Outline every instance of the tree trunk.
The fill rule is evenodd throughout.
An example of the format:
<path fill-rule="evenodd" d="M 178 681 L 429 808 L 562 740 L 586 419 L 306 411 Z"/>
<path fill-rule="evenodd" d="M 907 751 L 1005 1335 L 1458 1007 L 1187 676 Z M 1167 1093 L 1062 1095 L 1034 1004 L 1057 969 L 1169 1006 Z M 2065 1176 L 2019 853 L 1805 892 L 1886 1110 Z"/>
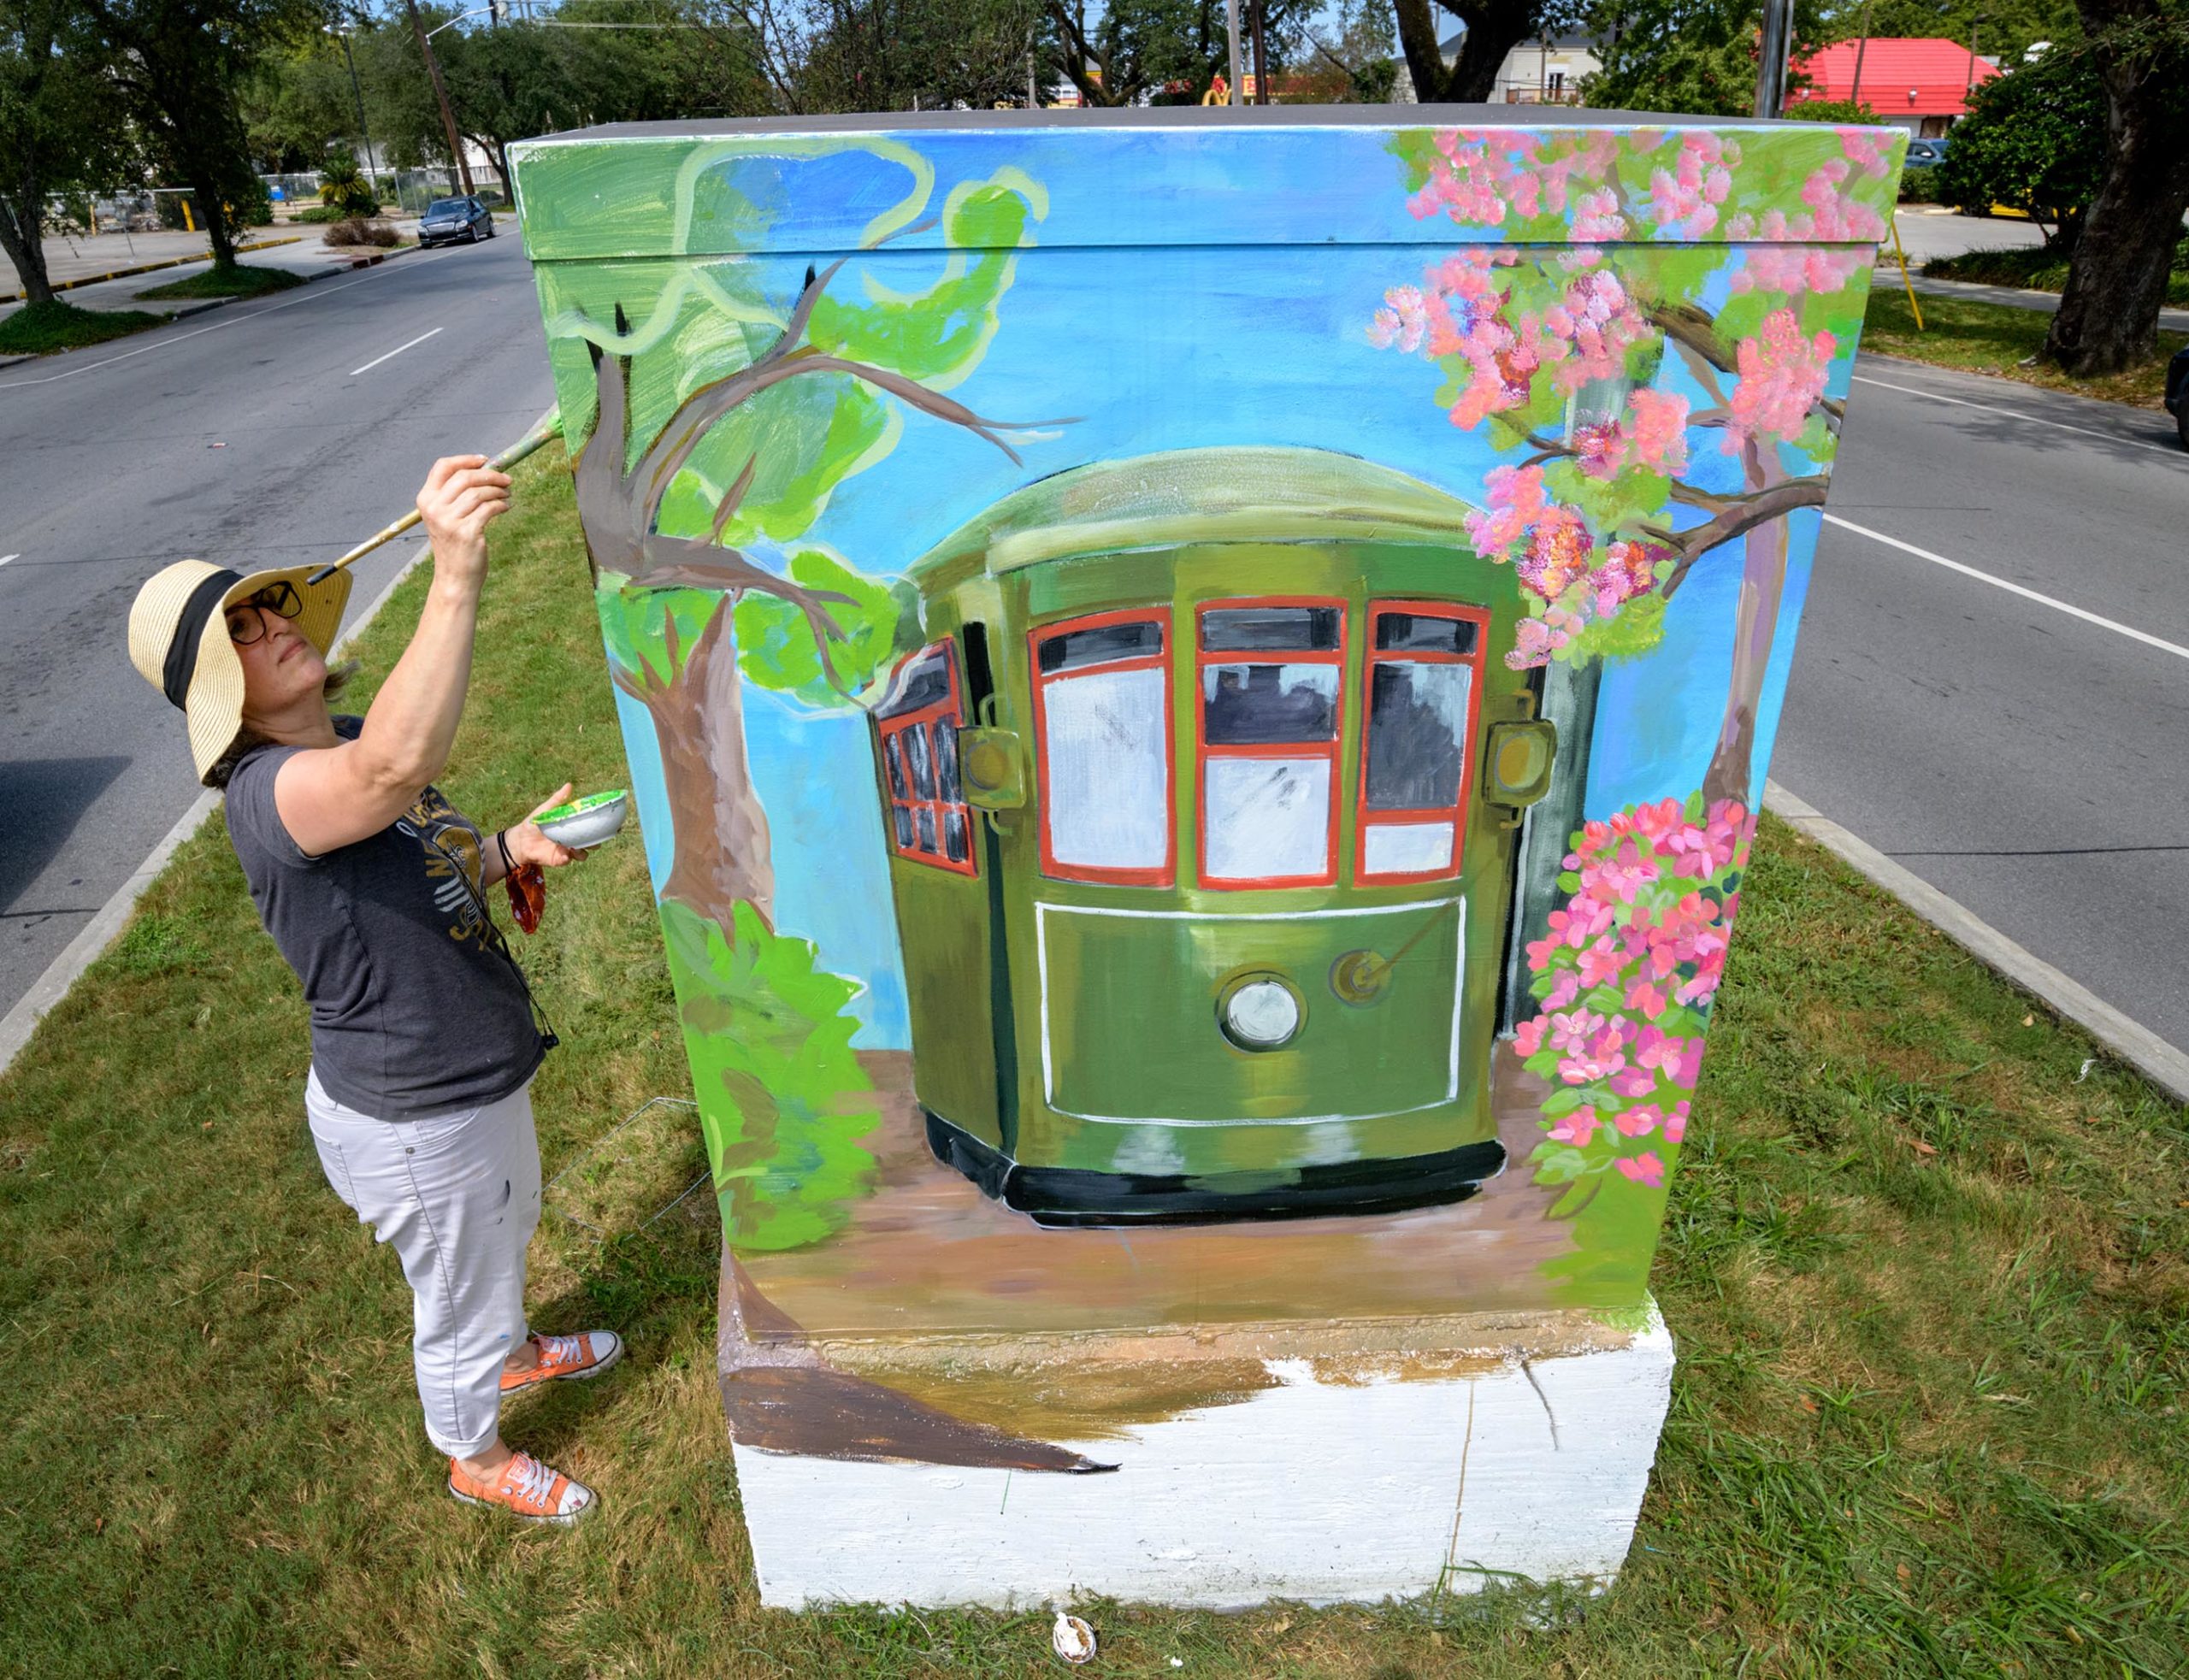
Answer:
<path fill-rule="evenodd" d="M 0 250 L 4 250 L 20 277 L 27 306 L 50 302 L 54 299 L 42 245 L 42 215 L 44 201 L 43 185 L 34 170 L 27 166 L 20 175 L 14 195 L 0 195 Z"/>
<path fill-rule="evenodd" d="M 2109 61 L 2101 68 L 2108 95 L 2109 140 L 2106 178 L 2081 220 L 2060 308 L 2051 321 L 2044 354 L 2073 375 L 2091 377 L 2116 373 L 2157 355 L 2157 327 L 2174 251 L 2183 236 L 2182 215 L 2189 205 L 2189 122 L 2178 115 L 2181 97 L 2178 85 L 2145 64 L 2127 65 Z"/>
<path fill-rule="evenodd" d="M 1735 642 L 1726 705 L 1718 740 L 1702 789 L 1706 805 L 1732 799 L 1754 810 L 1751 783 L 1758 712 L 1775 634 L 1789 552 L 1789 531 L 1784 516 L 1750 529 L 1744 537 L 1744 565 L 1737 607 Z M 1765 489 L 1773 476 L 1753 439 L 1744 450 L 1750 489 Z"/>
<path fill-rule="evenodd" d="M 1478 16 L 1468 19 L 1460 51 L 1449 73 L 1444 68 L 1439 44 L 1438 9 L 1432 0 L 1395 0 L 1398 32 L 1417 101 L 1424 105 L 1445 103 L 1487 103 L 1495 88 L 1497 74 L 1513 47 L 1535 32 L 1534 5 L 1509 0 L 1479 9 Z"/>
<path fill-rule="evenodd" d="M 191 186 L 197 210 L 209 242 L 215 270 L 232 269 L 238 264 L 234 237 L 221 189 L 227 172 L 216 164 L 200 165 L 194 161 L 186 177 Z"/>
<path fill-rule="evenodd" d="M 747 902 L 772 926 L 774 884 L 767 821 L 752 785 L 743 740 L 741 691 L 732 623 L 734 602 L 725 598 L 670 681 L 644 693 L 658 740 L 673 828 L 674 859 L 662 893 L 713 923 L 734 940 L 735 904 Z"/>

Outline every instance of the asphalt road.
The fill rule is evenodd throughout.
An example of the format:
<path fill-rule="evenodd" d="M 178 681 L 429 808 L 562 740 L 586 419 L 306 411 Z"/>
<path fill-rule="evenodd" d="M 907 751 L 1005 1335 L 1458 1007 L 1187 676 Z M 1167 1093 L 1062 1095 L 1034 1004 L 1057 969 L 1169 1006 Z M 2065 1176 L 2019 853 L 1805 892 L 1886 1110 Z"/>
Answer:
<path fill-rule="evenodd" d="M 2189 589 L 2182 588 L 2189 469 L 2165 417 L 1867 357 L 1858 371 L 1773 775 L 1793 791 L 2176 1046 L 2189 1046 Z M 434 455 L 508 444 L 552 400 L 535 304 L 516 239 L 419 256 L 89 351 L 0 370 L 0 792 L 11 829 L 0 858 L 0 1010 L 13 1002 L 163 834 L 194 795 L 179 722 L 127 663 L 123 627 L 137 586 L 168 560 L 195 554 L 241 566 L 328 557 L 406 507 Z M 398 546 L 362 566 L 356 601 L 370 599 L 405 551 Z"/>
<path fill-rule="evenodd" d="M 2189 463 L 2168 416 L 1867 356 L 1859 360 L 1772 775 L 1792 792 L 2176 1046 L 2189 1045 Z M 1999 587 L 2008 582 L 2103 621 L 2097 623 Z M 1886 537 L 1984 575 L 1976 578 L 1879 539 Z"/>
<path fill-rule="evenodd" d="M 111 345 L 0 368 L 0 807 L 9 827 L 0 850 L 0 1012 L 13 1004 L 174 823 L 197 793 L 179 716 L 138 675 L 126 657 L 127 611 L 140 583 L 173 559 L 199 557 L 241 569 L 331 558 L 409 508 L 431 460 L 444 453 L 506 447 L 553 401 L 535 295 L 517 239 L 507 236 L 481 245 L 417 253 L 268 299 L 212 311 Z M 404 540 L 360 563 L 353 605 L 372 600 L 413 545 Z"/>

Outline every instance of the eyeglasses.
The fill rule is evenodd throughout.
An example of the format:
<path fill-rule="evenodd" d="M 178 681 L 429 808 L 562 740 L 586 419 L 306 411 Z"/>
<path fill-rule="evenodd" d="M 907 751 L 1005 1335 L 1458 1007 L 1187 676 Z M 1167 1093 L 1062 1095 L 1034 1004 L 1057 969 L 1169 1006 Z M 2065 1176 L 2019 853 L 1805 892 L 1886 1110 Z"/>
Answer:
<path fill-rule="evenodd" d="M 264 612 L 270 612 L 286 620 L 293 620 L 302 610 L 302 601 L 292 585 L 285 581 L 263 589 L 245 601 L 233 604 L 227 609 L 228 633 L 233 644 L 245 646 L 263 639 L 265 633 Z M 260 612 L 247 611 L 255 608 Z"/>

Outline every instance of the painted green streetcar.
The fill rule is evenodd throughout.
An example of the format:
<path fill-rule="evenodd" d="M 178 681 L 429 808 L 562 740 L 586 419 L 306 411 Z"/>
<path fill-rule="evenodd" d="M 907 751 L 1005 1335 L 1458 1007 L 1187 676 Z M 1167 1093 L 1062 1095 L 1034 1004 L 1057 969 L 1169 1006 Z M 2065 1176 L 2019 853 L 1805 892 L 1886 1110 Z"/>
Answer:
<path fill-rule="evenodd" d="M 1021 489 L 949 537 L 912 567 L 927 645 L 902 664 L 874 717 L 877 768 L 910 1005 L 917 1091 L 935 1152 L 992 1196 L 1047 1224 L 1103 1224 L 1390 1210 L 1459 1199 L 1503 1165 L 1488 1091 L 1521 811 L 1549 787 L 1555 743 L 1527 674 L 1507 666 L 1522 608 L 1512 569 L 1480 559 L 1465 534 L 1466 505 L 1412 478 L 1348 456 L 1303 448 L 1187 450 L 1078 468 Z"/>

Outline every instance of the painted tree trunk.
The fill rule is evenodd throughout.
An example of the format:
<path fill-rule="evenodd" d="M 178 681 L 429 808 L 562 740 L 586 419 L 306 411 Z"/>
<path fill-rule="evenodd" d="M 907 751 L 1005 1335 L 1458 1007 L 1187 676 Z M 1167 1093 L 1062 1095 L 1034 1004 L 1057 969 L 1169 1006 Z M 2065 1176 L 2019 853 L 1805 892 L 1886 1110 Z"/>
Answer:
<path fill-rule="evenodd" d="M 733 935 L 735 905 L 747 902 L 772 927 L 774 879 L 766 819 L 752 784 L 746 750 L 731 600 L 725 599 L 675 675 L 666 684 L 649 687 L 642 697 L 653 722 L 673 823 L 674 859 L 661 896 L 678 901 Z"/>
<path fill-rule="evenodd" d="M 1732 799 L 1753 807 L 1751 782 L 1758 712 L 1779 617 L 1789 551 L 1789 533 L 1783 516 L 1749 529 L 1744 537 L 1744 570 L 1737 606 L 1732 671 L 1720 735 L 1702 788 L 1708 804 Z M 1779 477 L 1753 439 L 1744 448 L 1749 489 L 1765 490 Z"/>
<path fill-rule="evenodd" d="M 2168 112 L 2180 93 L 2156 76 L 2130 77 L 2122 66 L 2106 74 L 2111 143 L 2105 180 L 2085 216 L 2062 302 L 2048 333 L 2044 354 L 2069 372 L 2083 378 L 2115 373 L 2157 354 L 2157 325 L 2174 253 L 2182 236 L 2182 216 L 2189 203 L 2189 123 Z"/>

